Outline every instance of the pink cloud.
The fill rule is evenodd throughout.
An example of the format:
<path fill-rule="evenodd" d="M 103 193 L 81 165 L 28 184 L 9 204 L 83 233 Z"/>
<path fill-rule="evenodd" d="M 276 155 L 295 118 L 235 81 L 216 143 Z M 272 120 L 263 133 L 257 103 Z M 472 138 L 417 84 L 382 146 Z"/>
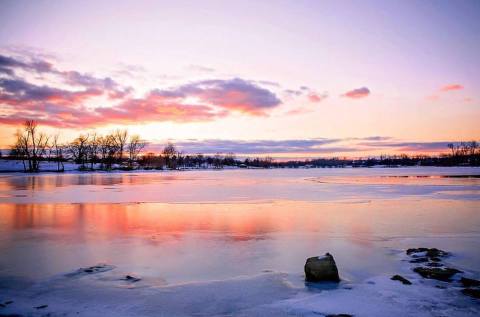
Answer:
<path fill-rule="evenodd" d="M 307 108 L 303 107 L 301 108 L 293 109 L 285 113 L 288 115 L 298 115 L 312 112 L 314 110 Z"/>
<path fill-rule="evenodd" d="M 218 111 L 207 105 L 189 104 L 182 103 L 170 98 L 161 97 L 154 94 L 150 94 L 144 98 L 126 100 L 120 104 L 114 107 L 97 108 L 95 111 L 101 119 L 99 123 L 121 123 L 125 124 L 143 122 L 162 122 L 166 121 L 177 122 L 193 122 L 210 121 L 216 118 L 225 116 L 228 113 L 224 111 Z M 98 122 L 92 122 L 93 125 Z"/>
<path fill-rule="evenodd" d="M 197 98 L 203 103 L 222 108 L 230 111 L 234 111 L 256 116 L 261 116 L 266 115 L 268 111 L 280 105 L 281 101 L 274 93 L 267 89 L 261 87 L 251 81 L 237 78 L 231 79 L 214 79 L 195 82 L 166 90 L 156 90 L 155 93 L 165 97 L 171 97 L 182 98 L 193 97 Z"/>
<path fill-rule="evenodd" d="M 309 101 L 315 103 L 316 103 L 320 102 L 324 100 L 329 96 L 326 94 L 319 94 L 311 92 L 308 96 Z"/>
<path fill-rule="evenodd" d="M 0 117 L 0 123 L 11 125 L 21 123 L 27 119 L 34 119 L 45 125 L 60 127 L 78 128 L 111 124 L 125 124 L 141 122 L 198 122 L 214 120 L 226 116 L 232 112 L 240 112 L 248 115 L 259 116 L 267 115 L 270 110 L 280 105 L 281 101 L 273 92 L 260 86 L 256 82 L 239 78 L 227 79 L 212 79 L 189 83 L 164 90 L 156 89 L 152 90 L 142 97 L 133 98 L 134 89 L 122 85 L 109 77 L 97 77 L 93 75 L 72 70 L 64 71 L 57 69 L 53 64 L 36 60 L 30 61 L 0 55 L 0 71 L 3 75 L 0 79 L 0 103 L 3 107 Z M 34 84 L 18 75 L 17 69 L 33 73 L 46 72 L 55 77 L 57 81 Z M 106 97 L 109 101 L 110 106 L 92 104 L 101 96 Z M 58 81 L 68 85 L 57 85 Z"/>
<path fill-rule="evenodd" d="M 440 97 L 438 95 L 434 94 L 432 95 L 430 95 L 425 98 L 430 101 L 435 101 L 439 100 Z"/>
<path fill-rule="evenodd" d="M 366 87 L 363 87 L 359 88 L 348 91 L 341 96 L 346 97 L 354 99 L 358 99 L 366 97 L 369 95 L 370 95 L 370 90 Z"/>
<path fill-rule="evenodd" d="M 445 92 L 452 91 L 463 90 L 464 88 L 464 86 L 459 84 L 449 84 L 440 88 L 440 91 Z"/>

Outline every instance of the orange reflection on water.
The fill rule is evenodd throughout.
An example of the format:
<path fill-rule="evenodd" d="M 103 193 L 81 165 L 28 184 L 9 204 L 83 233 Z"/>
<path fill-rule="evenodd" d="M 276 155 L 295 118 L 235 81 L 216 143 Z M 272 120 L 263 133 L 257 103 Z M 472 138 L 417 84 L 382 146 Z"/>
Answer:
<path fill-rule="evenodd" d="M 252 238 L 263 238 L 271 234 L 293 233 L 323 236 L 337 236 L 352 240 L 367 240 L 374 236 L 400 236 L 404 235 L 453 233 L 479 230 L 480 222 L 477 212 L 478 203 L 474 201 L 464 201 L 460 203 L 455 201 L 428 200 L 420 201 L 411 200 L 397 201 L 386 200 L 369 202 L 304 202 L 282 201 L 259 203 L 185 204 L 142 203 L 138 204 L 0 204 L 0 232 L 8 235 L 9 232 L 33 229 L 44 229 L 59 230 L 67 234 L 92 234 L 96 237 L 118 235 L 150 236 L 154 235 L 173 234 L 180 236 L 189 232 L 206 232 L 224 234 L 240 241 Z"/>

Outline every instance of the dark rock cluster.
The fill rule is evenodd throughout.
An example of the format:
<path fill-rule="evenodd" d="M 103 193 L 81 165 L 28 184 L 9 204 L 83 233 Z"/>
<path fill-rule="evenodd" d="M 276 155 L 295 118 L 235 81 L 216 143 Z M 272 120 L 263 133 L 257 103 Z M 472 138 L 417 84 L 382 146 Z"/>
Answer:
<path fill-rule="evenodd" d="M 425 278 L 438 280 L 441 281 L 450 282 L 452 277 L 453 276 L 458 273 L 462 273 L 463 272 L 454 268 L 442 267 L 416 267 L 412 270 Z"/>
<path fill-rule="evenodd" d="M 421 248 L 413 248 L 406 250 L 406 254 L 411 258 L 410 263 L 421 264 L 423 266 L 417 266 L 413 268 L 413 271 L 424 278 L 437 280 L 440 281 L 450 283 L 454 282 L 459 284 L 462 288 L 463 286 L 462 293 L 471 297 L 479 299 L 480 297 L 480 281 L 474 279 L 463 277 L 459 280 L 454 280 L 455 274 L 465 273 L 455 268 L 445 266 L 442 262 L 442 259 L 451 255 L 447 252 L 436 248 Z M 440 288 L 446 288 L 442 285 L 436 285 Z M 399 278 L 395 278 L 395 280 L 400 280 Z M 395 276 L 391 278 L 394 279 Z"/>

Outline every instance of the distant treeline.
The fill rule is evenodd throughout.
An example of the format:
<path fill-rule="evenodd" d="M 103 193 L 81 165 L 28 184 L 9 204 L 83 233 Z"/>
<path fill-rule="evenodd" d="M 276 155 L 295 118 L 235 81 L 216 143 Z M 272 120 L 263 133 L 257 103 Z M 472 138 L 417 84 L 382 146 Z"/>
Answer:
<path fill-rule="evenodd" d="M 117 130 L 107 135 L 91 134 L 82 134 L 69 143 L 59 143 L 59 135 L 50 136 L 38 130 L 38 125 L 35 121 L 29 120 L 16 132 L 16 141 L 7 156 L 0 153 L 0 158 L 12 160 L 22 160 L 24 172 L 40 172 L 40 162 L 54 162 L 56 171 L 63 172 L 66 161 L 78 164 L 80 170 L 107 170 L 120 169 L 124 170 L 143 169 L 159 169 L 214 168 L 232 167 L 245 168 L 314 168 L 333 167 L 414 166 L 480 166 L 480 147 L 476 141 L 455 143 L 448 144 L 449 153 L 436 156 L 420 155 L 383 155 L 379 157 L 373 157 L 356 159 L 340 158 L 322 158 L 303 160 L 275 161 L 272 157 L 237 159 L 234 153 L 209 155 L 198 154 L 190 155 L 178 151 L 173 143 L 168 143 L 160 154 L 143 152 L 148 144 L 137 135 L 129 135 L 128 130 Z"/>

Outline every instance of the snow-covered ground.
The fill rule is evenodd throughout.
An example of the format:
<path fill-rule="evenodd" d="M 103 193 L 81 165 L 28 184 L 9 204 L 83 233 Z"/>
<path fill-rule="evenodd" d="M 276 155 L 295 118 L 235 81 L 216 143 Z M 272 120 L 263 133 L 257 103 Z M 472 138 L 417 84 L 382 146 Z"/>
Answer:
<path fill-rule="evenodd" d="M 0 172 L 24 172 L 24 164 L 21 160 L 12 160 L 0 159 Z M 40 169 L 44 171 L 56 171 L 58 167 L 56 162 L 40 162 Z M 69 171 L 73 171 L 78 170 L 78 165 L 71 162 L 64 162 L 64 170 L 68 172 Z M 26 163 L 28 167 L 28 162 L 24 162 Z"/>
<path fill-rule="evenodd" d="M 17 172 L 25 172 L 24 162 L 20 160 L 0 159 L 0 173 Z M 38 164 L 40 165 L 39 169 L 41 173 L 51 173 L 57 171 L 62 168 L 58 166 L 57 162 L 42 161 Z M 84 171 L 80 171 L 80 165 L 70 161 L 68 162 L 63 162 L 63 173 L 90 173 L 93 172 L 88 170 Z M 98 173 L 102 172 L 115 173 L 124 173 L 121 169 L 122 166 L 118 164 L 113 164 L 113 169 L 109 171 L 105 171 L 101 170 L 101 164 L 97 163 L 93 165 L 94 172 Z M 187 167 L 179 168 L 179 170 L 201 170 L 205 169 L 210 170 L 219 170 L 213 165 L 205 164 L 199 168 L 195 167 Z M 224 170 L 239 169 L 235 166 L 225 166 L 221 168 Z M 153 169 L 139 169 L 135 172 L 151 172 Z M 88 168 L 92 168 L 91 164 L 84 165 Z M 28 163 L 29 162 L 25 161 L 26 166 L 28 167 Z M 163 170 L 155 170 L 157 173 Z"/>
<path fill-rule="evenodd" d="M 477 249 L 480 238 L 480 178 L 465 178 L 458 175 L 480 175 L 480 170 L 473 168 L 410 168 L 406 169 L 340 169 L 203 171 L 148 173 L 77 173 L 32 175 L 0 174 L 0 315 L 18 314 L 28 316 L 323 316 L 331 314 L 349 314 L 357 316 L 480 316 L 480 301 L 463 295 L 459 277 L 480 278 L 480 254 Z M 415 267 L 404 252 L 407 248 L 424 246 L 443 249 L 452 253 L 442 262 L 465 272 L 456 275 L 451 283 L 425 279 L 411 270 Z M 328 251 L 335 257 L 342 280 L 340 284 L 309 284 L 304 281 L 303 266 L 307 257 L 321 255 Z M 399 274 L 412 281 L 412 286 L 389 280 L 393 274 Z M 95 270 L 87 268 L 105 262 Z"/>

